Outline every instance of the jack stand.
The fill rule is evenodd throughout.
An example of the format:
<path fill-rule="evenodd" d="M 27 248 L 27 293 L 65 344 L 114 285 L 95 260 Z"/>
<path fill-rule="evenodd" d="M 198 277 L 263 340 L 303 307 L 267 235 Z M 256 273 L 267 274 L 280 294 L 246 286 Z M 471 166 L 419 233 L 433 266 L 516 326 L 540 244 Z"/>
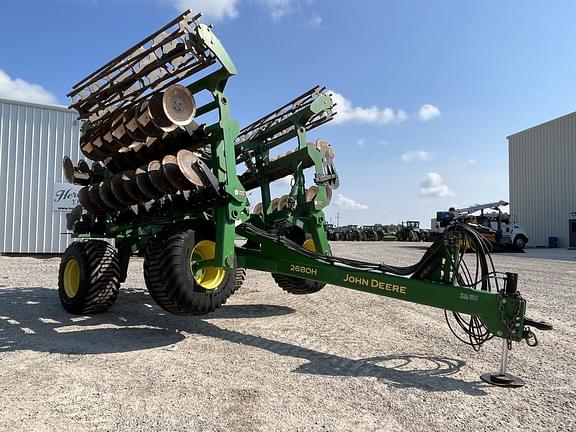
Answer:
<path fill-rule="evenodd" d="M 508 342 L 505 338 L 502 341 L 502 351 L 501 360 L 500 371 L 496 373 L 486 373 L 481 375 L 481 379 L 489 384 L 504 387 L 510 387 L 515 388 L 524 386 L 525 382 L 521 379 L 506 372 L 508 360 Z"/>

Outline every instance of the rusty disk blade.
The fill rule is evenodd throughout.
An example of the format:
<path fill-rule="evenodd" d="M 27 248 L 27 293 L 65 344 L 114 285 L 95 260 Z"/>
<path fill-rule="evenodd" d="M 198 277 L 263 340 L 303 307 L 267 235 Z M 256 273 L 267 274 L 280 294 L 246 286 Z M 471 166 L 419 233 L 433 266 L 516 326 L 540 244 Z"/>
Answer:
<path fill-rule="evenodd" d="M 315 198 L 318 192 L 318 190 L 317 186 L 311 186 L 310 188 L 306 190 L 306 202 L 312 202 Z"/>
<path fill-rule="evenodd" d="M 101 142 L 100 147 L 101 149 L 109 154 L 111 154 L 115 152 L 123 146 L 116 141 L 112 134 L 112 130 L 108 130 L 104 132 L 99 136 L 95 139 L 99 138 Z M 98 142 L 94 143 L 98 146 Z"/>
<path fill-rule="evenodd" d="M 137 177 L 135 173 L 131 171 L 124 171 L 120 179 L 120 185 L 124 188 L 124 192 L 134 201 L 141 203 L 145 202 L 150 201 L 150 197 L 142 192 L 138 186 L 138 181 Z M 157 195 L 161 193 L 161 192 L 154 189 Z M 154 187 L 151 184 L 150 187 Z"/>
<path fill-rule="evenodd" d="M 132 143 L 133 141 L 131 137 L 128 134 L 125 127 L 124 113 L 120 113 L 115 116 L 113 122 L 112 120 L 111 132 L 114 139 L 117 143 L 123 146 L 126 146 Z"/>
<path fill-rule="evenodd" d="M 199 159 L 193 152 L 184 149 L 179 151 L 176 156 L 178 166 L 183 176 L 192 184 L 198 187 L 204 186 L 204 182 L 200 173 L 197 167 L 197 163 Z"/>
<path fill-rule="evenodd" d="M 191 92 L 185 87 L 175 83 L 164 91 L 162 99 L 162 112 L 159 114 L 164 116 L 166 121 L 179 126 L 185 126 L 192 122 L 196 113 L 196 105 L 195 100 Z"/>
<path fill-rule="evenodd" d="M 87 212 L 94 214 L 101 214 L 100 209 L 93 205 L 91 201 L 88 198 L 88 190 L 89 186 L 84 186 L 83 188 L 78 191 L 78 199 Z"/>
<path fill-rule="evenodd" d="M 128 148 L 137 153 L 141 151 L 142 149 L 146 148 L 146 145 L 142 142 L 132 142 L 134 143 L 130 144 Z"/>
<path fill-rule="evenodd" d="M 101 161 L 107 158 L 107 154 L 103 152 L 99 149 L 93 145 L 91 141 L 81 141 L 80 145 L 80 149 L 85 156 L 90 159 L 96 161 Z"/>
<path fill-rule="evenodd" d="M 81 204 L 88 212 L 97 215 L 105 214 L 105 210 L 99 207 L 90 200 L 88 191 L 90 186 L 87 186 L 80 189 L 78 193 L 78 197 Z"/>
<path fill-rule="evenodd" d="M 145 139 L 144 143 L 146 147 L 151 148 L 155 148 L 160 145 L 160 139 L 156 137 L 149 137 Z"/>
<path fill-rule="evenodd" d="M 148 109 L 149 101 L 147 100 L 142 102 L 139 106 L 138 114 L 136 119 L 138 130 L 148 137 L 154 137 L 159 138 L 163 136 L 164 132 L 163 130 L 155 126 L 149 114 Z"/>
<path fill-rule="evenodd" d="M 164 93 L 156 93 L 150 98 L 147 111 L 150 118 L 155 126 L 165 132 L 171 132 L 175 130 L 178 126 L 171 122 L 171 121 L 166 115 L 164 111 Z"/>
<path fill-rule="evenodd" d="M 283 210 L 287 205 L 289 197 L 288 195 L 283 195 L 280 199 L 278 203 L 278 210 Z"/>
<path fill-rule="evenodd" d="M 92 175 L 93 173 L 88 164 L 85 160 L 81 159 L 79 159 L 77 167 L 78 171 Z"/>
<path fill-rule="evenodd" d="M 326 141 L 322 139 L 317 139 L 315 142 L 315 147 L 319 150 L 325 153 L 326 157 L 327 158 L 331 160 L 334 159 L 335 155 L 335 151 L 331 145 L 331 144 Z"/>
<path fill-rule="evenodd" d="M 157 189 L 165 194 L 172 194 L 176 192 L 176 188 L 165 178 L 162 172 L 162 165 L 160 161 L 154 160 L 149 163 L 147 167 L 147 171 L 149 178 L 151 182 Z"/>
<path fill-rule="evenodd" d="M 190 183 L 187 179 L 182 173 L 178 165 L 177 158 L 173 155 L 165 155 L 162 160 L 162 171 L 164 176 L 176 189 L 181 190 L 188 190 L 193 189 L 194 185 Z"/>
<path fill-rule="evenodd" d="M 106 205 L 108 207 L 114 209 L 119 210 L 126 207 L 125 205 L 118 201 L 112 191 L 110 181 L 106 180 L 99 184 L 99 193 L 102 200 Z"/>
<path fill-rule="evenodd" d="M 138 127 L 137 117 L 138 115 L 139 105 L 138 105 L 128 110 L 124 115 L 124 119 L 125 131 L 130 137 L 133 141 L 142 142 L 146 140 L 148 136 L 143 133 Z"/>
<path fill-rule="evenodd" d="M 145 168 L 137 168 L 135 172 L 135 178 L 137 186 L 141 194 L 145 195 L 147 198 L 147 200 L 156 199 L 161 197 L 165 194 L 158 190 L 152 183 Z"/>
<path fill-rule="evenodd" d="M 99 184 L 93 184 L 88 187 L 87 194 L 87 199 L 94 208 L 99 210 L 93 213 L 97 214 L 104 214 L 110 211 L 109 209 L 102 200 L 99 193 Z"/>
<path fill-rule="evenodd" d="M 75 171 L 74 166 L 72 161 L 69 156 L 64 156 L 63 161 L 63 168 L 64 176 L 69 183 L 74 183 L 74 175 Z"/>
<path fill-rule="evenodd" d="M 262 214 L 263 210 L 263 206 L 261 202 L 260 202 L 256 204 L 252 212 L 254 214 Z"/>
<path fill-rule="evenodd" d="M 94 176 L 99 177 L 104 177 L 105 175 L 105 169 L 102 163 L 100 162 L 93 162 L 92 164 L 92 168 L 91 168 L 94 174 Z"/>
<path fill-rule="evenodd" d="M 128 176 L 123 173 L 118 173 L 111 178 L 110 183 L 111 189 L 113 194 L 117 201 L 124 205 L 125 207 L 133 205 L 138 203 L 139 201 L 130 196 L 126 191 L 124 183 L 130 180 Z"/>

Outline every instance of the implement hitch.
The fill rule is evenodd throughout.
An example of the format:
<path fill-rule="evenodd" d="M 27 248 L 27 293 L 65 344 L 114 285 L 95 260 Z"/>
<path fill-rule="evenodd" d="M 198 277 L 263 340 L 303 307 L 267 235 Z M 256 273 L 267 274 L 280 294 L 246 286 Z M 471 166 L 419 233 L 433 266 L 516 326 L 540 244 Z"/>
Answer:
<path fill-rule="evenodd" d="M 508 354 L 513 341 L 518 342 L 524 339 L 529 346 L 535 346 L 535 336 L 527 325 L 532 325 L 541 330 L 550 330 L 551 326 L 525 318 L 526 303 L 517 290 L 518 275 L 514 273 L 498 274 L 494 271 L 489 255 L 487 242 L 472 229 L 465 225 L 457 225 L 447 230 L 443 238 L 435 242 L 416 265 L 405 267 L 395 267 L 383 264 L 377 264 L 324 255 L 305 249 L 284 236 L 275 236 L 248 224 L 238 226 L 238 232 L 249 240 L 245 246 L 236 248 L 239 264 L 245 267 L 275 273 L 281 273 L 295 278 L 316 281 L 438 308 L 445 309 L 447 322 L 454 335 L 463 342 L 478 350 L 482 344 L 495 336 L 502 338 L 503 346 L 500 372 L 482 375 L 482 379 L 493 385 L 515 387 L 523 385 L 523 381 L 506 373 Z"/>

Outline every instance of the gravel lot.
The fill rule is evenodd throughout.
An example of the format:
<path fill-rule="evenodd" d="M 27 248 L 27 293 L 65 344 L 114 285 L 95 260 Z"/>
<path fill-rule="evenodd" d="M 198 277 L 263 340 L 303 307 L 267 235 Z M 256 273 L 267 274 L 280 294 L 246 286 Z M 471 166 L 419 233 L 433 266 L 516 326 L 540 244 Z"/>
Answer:
<path fill-rule="evenodd" d="M 73 317 L 63 312 L 56 293 L 58 258 L 0 257 L 0 430 L 21 431 L 29 430 L 286 431 L 576 431 L 576 332 L 574 327 L 576 299 L 576 251 L 532 250 L 525 254 L 494 254 L 497 270 L 519 272 L 521 291 L 528 301 L 528 316 L 553 322 L 555 331 L 539 334 L 540 346 L 531 349 L 523 343 L 514 346 L 510 360 L 510 372 L 521 376 L 528 384 L 519 390 L 491 387 L 479 380 L 479 374 L 498 369 L 500 342 L 492 340 L 478 353 L 454 340 L 439 310 L 331 286 L 311 296 L 294 296 L 280 291 L 268 274 L 250 271 L 245 285 L 220 311 L 202 318 L 181 318 L 162 313 L 145 291 L 140 258 L 132 261 L 129 277 L 115 306 L 107 313 L 92 317 Z M 336 255 L 403 265 L 414 263 L 424 252 L 423 244 L 335 242 L 332 247 Z"/>

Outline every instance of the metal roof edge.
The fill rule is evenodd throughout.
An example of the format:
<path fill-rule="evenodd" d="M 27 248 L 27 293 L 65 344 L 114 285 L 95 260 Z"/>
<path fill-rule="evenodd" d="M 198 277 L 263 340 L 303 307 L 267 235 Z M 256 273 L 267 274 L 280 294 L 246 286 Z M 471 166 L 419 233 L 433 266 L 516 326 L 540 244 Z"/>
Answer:
<path fill-rule="evenodd" d="M 0 103 L 4 103 L 14 105 L 28 106 L 31 107 L 49 109 L 58 111 L 69 112 L 73 113 L 78 114 L 76 110 L 67 107 L 63 105 L 49 104 L 44 104 L 40 103 L 23 101 L 15 99 L 0 98 Z"/>
<path fill-rule="evenodd" d="M 512 137 L 526 133 L 542 126 L 555 122 L 559 121 L 564 120 L 570 117 L 576 117 L 576 112 L 572 112 L 559 117 L 554 119 L 552 119 L 536 125 L 520 131 L 507 136 L 506 138 L 509 140 Z"/>

